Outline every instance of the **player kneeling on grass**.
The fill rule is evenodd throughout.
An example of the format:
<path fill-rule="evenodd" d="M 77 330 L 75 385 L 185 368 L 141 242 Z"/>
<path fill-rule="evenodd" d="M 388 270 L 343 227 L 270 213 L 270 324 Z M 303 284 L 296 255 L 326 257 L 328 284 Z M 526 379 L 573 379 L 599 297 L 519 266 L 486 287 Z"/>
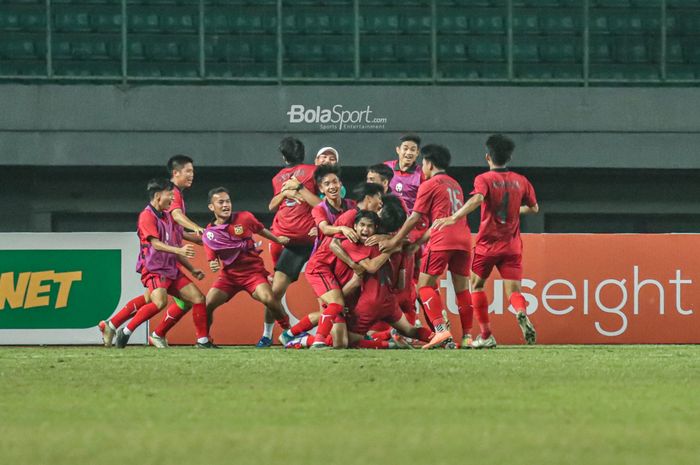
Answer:
<path fill-rule="evenodd" d="M 340 339 L 341 343 L 346 340 L 349 347 L 382 349 L 397 348 L 412 348 L 402 335 L 429 343 L 434 333 L 426 328 L 416 328 L 403 312 L 398 298 L 411 279 L 406 273 L 404 255 L 400 246 L 380 267 L 374 274 L 366 273 L 361 276 L 356 275 L 352 278 L 361 288 L 356 302 L 349 312 L 345 329 L 341 323 L 334 337 L 334 347 L 339 346 L 335 341 L 336 335 L 341 335 Z M 380 233 L 391 234 L 400 228 L 406 219 L 406 215 L 399 201 L 394 204 L 387 202 L 380 212 L 381 228 Z M 398 331 L 390 340 L 366 340 L 365 336 L 372 326 L 379 322 L 386 322 Z M 348 246 L 352 247 L 351 241 L 334 239 L 331 244 L 331 249 L 342 261 L 346 256 Z M 379 254 L 378 247 L 372 246 L 375 254 Z M 346 328 L 347 334 L 347 340 L 342 335 Z"/>
<path fill-rule="evenodd" d="M 195 322 L 203 323 L 206 329 L 206 311 L 203 295 L 196 286 L 178 267 L 178 263 L 184 266 L 198 279 L 203 279 L 204 273 L 191 265 L 187 258 L 193 258 L 195 254 L 193 245 L 180 246 L 179 236 L 176 232 L 176 225 L 168 211 L 173 199 L 173 183 L 164 179 L 152 179 L 147 185 L 150 201 L 138 218 L 138 234 L 141 246 L 136 269 L 142 274 L 141 281 L 149 291 L 151 302 L 141 307 L 126 326 L 116 331 L 115 345 L 119 348 L 125 347 L 132 332 L 140 325 L 154 316 L 166 306 L 168 294 L 180 298 L 192 306 Z"/>
<path fill-rule="evenodd" d="M 214 272 L 220 271 L 219 276 L 206 296 L 206 307 L 210 327 L 214 310 L 229 300 L 240 291 L 244 290 L 256 300 L 262 303 L 272 312 L 278 323 L 282 325 L 286 322 L 285 313 L 280 300 L 274 297 L 268 278 L 268 273 L 253 241 L 253 234 L 257 234 L 280 245 L 288 244 L 289 238 L 275 235 L 263 226 L 251 213 L 246 211 L 234 212 L 228 190 L 222 186 L 209 191 L 209 210 L 215 214 L 215 221 L 206 227 L 203 240 L 210 268 Z M 208 332 L 196 335 L 198 346 L 210 348 L 216 347 L 210 342 Z"/>

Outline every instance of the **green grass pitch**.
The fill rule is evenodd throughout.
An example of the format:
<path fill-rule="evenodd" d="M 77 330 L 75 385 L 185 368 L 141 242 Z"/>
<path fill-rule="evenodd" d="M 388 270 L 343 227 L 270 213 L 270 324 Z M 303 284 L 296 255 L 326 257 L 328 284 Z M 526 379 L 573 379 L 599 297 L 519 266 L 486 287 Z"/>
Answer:
<path fill-rule="evenodd" d="M 230 348 L 212 352 L 183 347 L 160 351 L 140 346 L 123 350 L 95 348 L 0 348 L 0 464 L 300 464 L 531 464 L 700 464 L 700 346 L 537 346 L 533 347 L 502 347 L 489 351 L 307 351 Z"/>

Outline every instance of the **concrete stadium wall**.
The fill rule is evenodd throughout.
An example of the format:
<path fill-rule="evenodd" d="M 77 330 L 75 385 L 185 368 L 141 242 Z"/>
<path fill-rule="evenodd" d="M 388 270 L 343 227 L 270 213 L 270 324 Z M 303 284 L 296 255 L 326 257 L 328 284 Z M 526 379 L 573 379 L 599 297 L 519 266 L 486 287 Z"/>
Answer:
<path fill-rule="evenodd" d="M 518 146 L 514 165 L 523 167 L 614 168 L 700 168 L 700 88 L 601 88 L 357 86 L 154 86 L 125 87 L 99 85 L 1 85 L 0 90 L 0 165 L 105 166 L 161 165 L 164 158 L 179 151 L 195 155 L 199 166 L 279 166 L 281 160 L 275 148 L 281 136 L 292 133 L 303 139 L 310 153 L 327 144 L 339 148 L 344 166 L 364 166 L 391 155 L 399 133 L 415 130 L 428 142 L 441 142 L 452 149 L 456 166 L 479 167 L 483 165 L 483 143 L 487 135 L 496 131 L 512 134 Z M 358 125 L 309 122 L 315 115 L 308 111 L 306 121 L 294 122 L 301 105 L 305 110 L 326 109 L 333 120 L 333 109 L 363 119 Z"/>

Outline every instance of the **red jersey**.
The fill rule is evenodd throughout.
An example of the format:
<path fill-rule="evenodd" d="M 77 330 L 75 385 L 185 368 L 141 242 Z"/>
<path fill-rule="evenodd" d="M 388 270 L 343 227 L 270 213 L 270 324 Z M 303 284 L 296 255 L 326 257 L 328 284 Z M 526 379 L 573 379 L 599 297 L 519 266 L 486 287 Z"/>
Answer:
<path fill-rule="evenodd" d="M 168 210 L 169 213 L 172 213 L 176 209 L 180 209 L 184 215 L 186 213 L 186 209 L 184 200 L 181 189 L 174 185 L 173 190 L 173 200 Z"/>
<path fill-rule="evenodd" d="M 289 237 L 292 244 L 312 244 L 315 238 L 308 235 L 309 231 L 315 227 L 311 213 L 312 207 L 308 203 L 285 198 L 279 206 L 274 218 L 271 229 L 275 235 Z M 284 168 L 276 174 L 272 181 L 274 196 L 278 195 L 282 190 L 282 185 L 293 176 L 310 192 L 317 193 L 314 177 L 316 166 L 303 164 Z"/>
<path fill-rule="evenodd" d="M 366 305 L 370 308 L 374 307 L 379 308 L 389 307 L 393 309 L 396 305 L 396 295 L 397 291 L 396 286 L 398 278 L 398 273 L 401 260 L 401 254 L 395 254 L 374 274 L 365 273 L 360 294 L 357 305 L 359 307 Z"/>
<path fill-rule="evenodd" d="M 361 243 L 355 243 L 349 240 L 345 239 L 341 241 L 341 246 L 350 257 L 357 263 L 361 262 L 362 260 L 374 258 L 380 254 L 380 253 L 377 247 L 369 247 Z M 333 270 L 335 275 L 339 282 L 343 285 L 347 284 L 355 272 L 341 260 L 336 257 Z"/>
<path fill-rule="evenodd" d="M 245 239 L 253 240 L 253 234 L 257 234 L 264 229 L 264 225 L 251 213 L 247 211 L 233 212 L 227 228 L 227 233 L 231 238 L 240 240 Z M 237 256 L 233 263 L 225 268 L 243 268 L 257 264 L 262 260 L 258 252 L 254 250 L 249 250 Z M 207 260 L 210 261 L 217 259 L 217 253 L 205 244 L 204 244 Z"/>
<path fill-rule="evenodd" d="M 438 173 L 420 185 L 413 211 L 425 216 L 431 225 L 437 218 L 448 217 L 457 211 L 465 203 L 462 189 L 456 180 L 444 173 Z M 456 224 L 437 230 L 432 230 L 428 245 L 432 251 L 449 250 L 463 250 L 470 251 L 471 245 L 471 235 L 467 225 L 466 218 L 461 218 Z"/>
<path fill-rule="evenodd" d="M 166 243 L 170 242 L 170 237 L 160 237 L 158 226 L 158 219 L 166 223 L 174 223 L 174 221 L 169 213 L 156 211 L 152 206 L 150 208 L 155 215 L 149 213 L 149 210 L 143 209 L 138 218 L 137 229 L 137 234 L 139 238 L 141 246 L 149 245 L 150 243 L 149 238 L 154 238 Z"/>
<path fill-rule="evenodd" d="M 495 169 L 477 176 L 474 181 L 474 189 L 471 194 L 481 194 L 484 198 L 481 208 L 481 220 L 476 242 L 475 253 L 482 255 L 516 255 L 522 253 L 522 242 L 520 236 L 520 215 L 519 210 L 522 205 L 533 207 L 537 202 L 533 186 L 524 176 L 504 169 Z"/>

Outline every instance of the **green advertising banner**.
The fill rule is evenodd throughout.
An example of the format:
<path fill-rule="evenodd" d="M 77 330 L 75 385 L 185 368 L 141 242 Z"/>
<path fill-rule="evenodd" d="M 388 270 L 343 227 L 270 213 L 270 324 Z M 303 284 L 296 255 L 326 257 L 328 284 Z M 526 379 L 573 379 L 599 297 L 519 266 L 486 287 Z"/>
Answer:
<path fill-rule="evenodd" d="M 105 317 L 105 309 L 109 313 L 117 306 L 121 293 L 121 249 L 107 250 L 0 250 L 0 329 L 64 329 L 93 327 L 96 321 Z"/>
<path fill-rule="evenodd" d="M 138 240 L 134 233 L 0 233 L 0 345 L 102 344 L 102 337 L 97 323 L 110 317 L 134 297 L 144 293 L 139 274 L 135 270 L 138 247 Z M 148 328 L 144 326 L 136 331 L 130 341 L 137 344 L 146 342 Z"/>

